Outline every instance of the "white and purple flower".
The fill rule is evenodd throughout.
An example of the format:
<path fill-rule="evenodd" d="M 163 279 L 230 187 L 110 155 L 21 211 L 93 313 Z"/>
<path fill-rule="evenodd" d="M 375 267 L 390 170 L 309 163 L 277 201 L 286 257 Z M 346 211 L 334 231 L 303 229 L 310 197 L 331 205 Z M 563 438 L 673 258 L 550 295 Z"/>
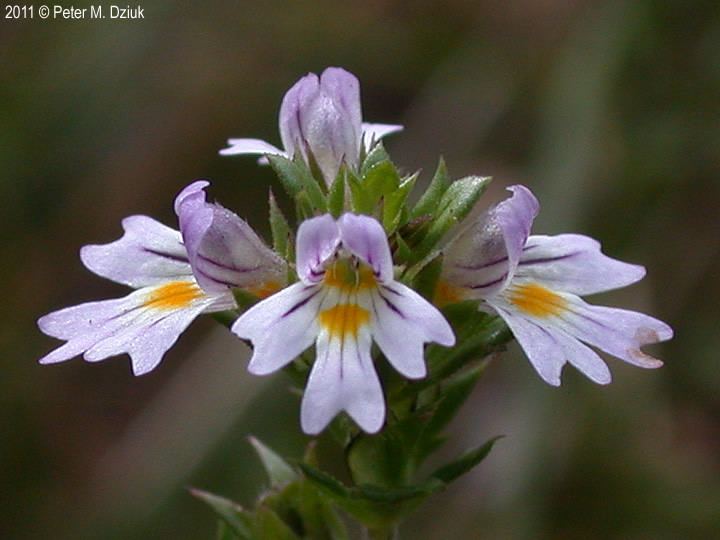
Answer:
<path fill-rule="evenodd" d="M 292 158 L 298 151 L 307 163 L 311 153 L 329 185 L 333 182 L 343 162 L 350 167 L 357 168 L 362 144 L 367 149 L 376 141 L 385 136 L 404 129 L 398 125 L 362 123 L 359 82 L 355 76 L 341 68 L 330 67 L 319 76 L 311 72 L 300 79 L 285 95 L 280 109 L 279 126 L 284 151 L 264 141 L 257 139 L 228 139 L 228 148 L 219 151 L 221 155 L 236 155 L 241 154 L 260 155 L 275 154 Z"/>
<path fill-rule="evenodd" d="M 587 344 L 634 365 L 645 368 L 658 368 L 663 363 L 641 351 L 642 346 L 671 339 L 673 332 L 667 324 L 644 314 L 626 310 L 587 304 L 579 297 L 627 286 L 642 279 L 646 273 L 644 267 L 618 261 L 603 254 L 597 241 L 583 235 L 565 234 L 555 236 L 529 235 L 540 205 L 528 188 L 518 185 L 509 188 L 513 195 L 481 216 L 452 241 L 445 251 L 444 264 L 438 292 L 439 301 L 446 302 L 467 299 L 482 299 L 505 320 L 540 376 L 551 385 L 559 385 L 562 367 L 568 362 L 596 383 L 610 383 L 611 375 L 606 364 Z"/>
<path fill-rule="evenodd" d="M 254 350 L 248 369 L 257 376 L 274 372 L 290 362 L 315 342 L 316 354 L 301 406 L 301 423 L 304 432 L 317 434 L 341 411 L 345 410 L 365 432 L 374 433 L 382 427 L 385 417 L 383 392 L 370 355 L 373 339 L 394 368 L 409 379 L 422 378 L 426 373 L 423 352 L 423 344 L 431 341 L 450 347 L 456 342 L 451 328 L 437 309 L 412 290 L 394 280 L 392 259 L 385 232 L 374 218 L 347 213 L 337 221 L 327 214 L 305 221 L 300 225 L 297 240 L 297 270 L 301 281 L 255 305 L 238 319 L 232 327 L 233 333 L 252 342 Z"/>
<path fill-rule="evenodd" d="M 64 345 L 52 351 L 39 361 L 44 364 L 61 362 L 82 354 L 86 361 L 94 362 L 124 353 L 130 354 L 134 374 L 141 375 L 154 369 L 187 326 L 200 314 L 222 311 L 236 307 L 231 288 L 245 288 L 263 297 L 283 287 L 286 277 L 286 263 L 266 246 L 243 219 L 219 205 L 206 202 L 204 189 L 209 182 L 197 181 L 185 188 L 176 198 L 175 209 L 179 219 L 180 231 L 174 230 L 146 216 L 132 216 L 123 220 L 124 236 L 117 241 L 103 245 L 91 245 L 81 248 L 81 258 L 86 267 L 98 275 L 137 289 L 124 298 L 85 303 L 48 314 L 38 320 L 39 327 L 45 334 L 67 341 Z"/>

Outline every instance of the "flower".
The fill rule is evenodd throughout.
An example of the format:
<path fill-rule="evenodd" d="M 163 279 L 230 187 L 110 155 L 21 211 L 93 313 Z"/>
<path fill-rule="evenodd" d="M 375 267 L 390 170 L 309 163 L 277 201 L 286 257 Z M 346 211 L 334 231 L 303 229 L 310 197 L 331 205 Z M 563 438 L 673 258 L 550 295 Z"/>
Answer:
<path fill-rule="evenodd" d="M 146 216 L 132 216 L 123 220 L 124 236 L 109 244 L 83 246 L 80 259 L 89 270 L 101 276 L 137 289 L 124 298 L 86 303 L 56 311 L 40 318 L 37 325 L 45 334 L 67 341 L 40 360 L 43 365 L 61 362 L 82 354 L 86 361 L 95 362 L 123 353 L 130 354 L 134 374 L 141 375 L 154 369 L 185 328 L 200 314 L 222 311 L 236 307 L 231 287 L 243 287 L 263 296 L 280 288 L 285 282 L 285 262 L 263 244 L 247 223 L 231 212 L 218 205 L 205 202 L 206 181 L 197 181 L 184 189 L 176 198 L 175 205 L 181 231 L 174 230 Z"/>
<path fill-rule="evenodd" d="M 592 238 L 575 234 L 563 234 L 555 236 L 529 235 L 532 223 L 539 210 L 539 203 L 528 188 L 518 185 L 509 188 L 513 195 L 484 214 L 455 238 L 445 250 L 443 269 L 439 285 L 439 298 L 446 302 L 467 299 L 481 299 L 505 320 L 539 375 L 549 384 L 559 386 L 562 367 L 567 361 L 596 383 L 607 384 L 612 380 L 607 364 L 585 343 L 639 367 L 656 369 L 663 363 L 641 351 L 642 346 L 671 339 L 673 332 L 667 324 L 644 314 L 626 310 L 587 304 L 579 297 L 627 286 L 642 279 L 646 273 L 644 267 L 619 261 L 601 253 L 599 243 Z"/>
<path fill-rule="evenodd" d="M 371 358 L 371 344 L 373 339 L 396 370 L 409 378 L 421 378 L 427 373 L 423 357 L 423 344 L 431 341 L 450 347 L 456 342 L 452 330 L 439 311 L 411 289 L 394 280 L 391 253 L 382 227 L 374 218 L 346 213 L 336 222 L 329 214 L 310 219 L 300 224 L 297 240 L 297 270 L 301 281 L 255 305 L 234 323 L 231 331 L 254 344 L 254 351 L 248 368 L 251 373 L 262 375 L 273 372 L 287 364 L 315 342 L 316 355 L 301 405 L 301 426 L 307 434 L 317 434 L 342 410 L 346 411 L 365 432 L 374 433 L 381 428 L 385 415 L 383 393 Z"/>
<path fill-rule="evenodd" d="M 377 140 L 389 134 L 402 130 L 402 126 L 396 125 L 362 123 L 359 83 L 356 77 L 343 69 L 331 67 L 326 69 L 319 77 L 312 72 L 300 79 L 285 95 L 280 109 L 279 126 L 284 151 L 264 141 L 256 139 L 228 139 L 229 148 L 220 151 L 220 155 L 252 154 L 256 155 L 275 154 L 292 158 L 298 151 L 307 163 L 311 153 L 329 186 L 333 182 L 343 162 L 353 168 L 357 167 L 362 144 L 368 148 Z"/>

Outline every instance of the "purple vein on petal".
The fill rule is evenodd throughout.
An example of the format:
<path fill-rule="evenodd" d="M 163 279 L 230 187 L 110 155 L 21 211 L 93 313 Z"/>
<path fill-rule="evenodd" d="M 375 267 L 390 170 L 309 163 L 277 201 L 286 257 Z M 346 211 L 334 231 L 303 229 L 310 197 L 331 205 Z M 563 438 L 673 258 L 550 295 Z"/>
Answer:
<path fill-rule="evenodd" d="M 188 259 L 184 256 L 176 255 L 145 247 L 139 248 L 144 252 L 154 255 L 169 259 L 174 261 L 187 263 Z M 181 246 L 183 245 L 179 244 Z"/>
<path fill-rule="evenodd" d="M 314 297 L 320 292 L 320 289 L 318 288 L 305 298 L 299 301 L 284 313 L 280 318 L 285 318 L 299 309 L 305 305 Z"/>
<path fill-rule="evenodd" d="M 553 262 L 567 259 L 581 254 L 584 252 L 578 251 L 566 254 L 553 257 L 537 258 L 539 259 L 522 260 L 517 264 L 521 265 L 538 264 Z"/>

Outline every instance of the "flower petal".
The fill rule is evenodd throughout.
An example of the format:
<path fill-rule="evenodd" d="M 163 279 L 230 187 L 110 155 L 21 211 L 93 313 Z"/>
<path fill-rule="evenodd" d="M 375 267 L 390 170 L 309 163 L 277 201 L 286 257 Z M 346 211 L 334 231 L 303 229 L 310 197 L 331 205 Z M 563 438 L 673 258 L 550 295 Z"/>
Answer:
<path fill-rule="evenodd" d="M 505 321 L 535 369 L 542 379 L 550 385 L 559 386 L 561 382 L 560 375 L 566 359 L 564 350 L 551 333 L 542 326 L 523 317 L 515 315 L 511 310 L 505 309 L 505 306 L 501 306 L 491 303 L 498 313 Z"/>
<path fill-rule="evenodd" d="M 317 356 L 307 383 L 301 407 L 301 424 L 304 432 L 313 435 L 321 432 L 340 411 L 345 410 L 366 433 L 376 433 L 382 427 L 385 416 L 385 408 L 383 392 L 370 355 L 371 339 L 368 331 L 365 327 L 359 331 L 357 337 L 331 337 L 327 331 L 322 331 L 317 342 Z"/>
<path fill-rule="evenodd" d="M 279 118 L 279 129 L 283 145 L 289 157 L 292 158 L 299 146 L 301 148 L 303 139 L 300 121 L 301 114 L 303 110 L 302 104 L 308 100 L 313 99 L 319 92 L 319 79 L 315 73 L 308 73 L 294 84 L 286 93 L 283 98 L 280 109 Z"/>
<path fill-rule="evenodd" d="M 124 298 L 83 304 L 60 310 L 42 317 L 37 324 L 45 334 L 67 340 L 66 344 L 51 352 L 39 361 L 44 364 L 61 362 L 83 353 L 86 361 L 97 361 L 126 352 L 131 356 L 134 374 L 138 375 L 148 372 L 158 364 L 166 352 L 195 317 L 201 313 L 227 309 L 235 303 L 231 294 L 217 295 L 206 295 L 193 280 L 180 280 L 137 290 Z"/>
<path fill-rule="evenodd" d="M 564 351 L 566 360 L 582 373 L 594 382 L 598 384 L 607 384 L 611 382 L 612 378 L 606 363 L 602 360 L 598 354 L 574 337 L 560 330 L 550 330 L 551 334 L 562 347 Z"/>
<path fill-rule="evenodd" d="M 444 267 L 444 280 L 453 285 L 469 289 L 467 297 L 478 298 L 485 298 L 500 291 L 509 283 L 515 271 L 534 219 L 540 209 L 537 200 L 529 189 L 520 184 L 507 188 L 513 193 L 512 197 L 500 203 L 476 220 L 453 240 L 445 250 Z"/>
<path fill-rule="evenodd" d="M 611 380 L 611 374 L 606 364 L 596 353 L 573 336 L 561 329 L 554 326 L 545 325 L 526 317 L 521 316 L 506 309 L 501 306 L 494 306 L 497 311 L 507 323 L 537 372 L 545 381 L 554 386 L 559 386 L 562 367 L 568 362 L 594 382 L 601 384 L 608 384 Z"/>
<path fill-rule="evenodd" d="M 569 334 L 616 357 L 639 367 L 648 368 L 656 368 L 662 366 L 662 362 L 641 351 L 642 346 L 669 340 L 673 335 L 672 329 L 665 323 L 642 313 L 616 308 L 590 305 L 574 295 L 562 294 L 568 303 L 568 311 L 560 317 L 554 318 L 552 322 Z"/>
<path fill-rule="evenodd" d="M 381 282 L 388 282 L 393 280 L 393 264 L 386 234 L 379 222 L 371 217 L 346 213 L 338 221 L 342 245 L 357 257 L 372 268 L 375 275 Z"/>
<path fill-rule="evenodd" d="M 362 123 L 363 139 L 363 144 L 366 149 L 370 148 L 377 142 L 386 136 L 402 131 L 405 126 L 399 125 L 376 123 Z"/>
<path fill-rule="evenodd" d="M 324 294 L 320 286 L 308 286 L 302 283 L 296 283 L 255 305 L 242 315 L 232 326 L 232 332 L 241 338 L 250 340 L 253 345 L 253 354 L 248 369 L 252 374 L 263 375 L 276 371 L 297 357 L 314 342 L 318 332 L 317 316 Z"/>
<path fill-rule="evenodd" d="M 164 281 L 189 277 L 192 273 L 180 233 L 146 216 L 137 215 L 126 218 L 121 222 L 125 233 L 119 240 L 104 245 L 86 245 L 80 251 L 81 260 L 89 270 L 105 278 L 136 288 L 154 285 Z"/>
<path fill-rule="evenodd" d="M 269 154 L 287 156 L 286 152 L 267 142 L 259 139 L 251 138 L 234 138 L 227 141 L 228 147 L 220 150 L 219 154 L 224 156 L 235 155 L 265 155 Z"/>
<path fill-rule="evenodd" d="M 285 282 L 286 264 L 281 258 L 266 246 L 249 225 L 235 214 L 219 205 L 207 203 L 204 188 L 210 184 L 205 181 L 197 181 L 185 188 L 176 198 L 175 207 L 191 266 L 198 282 L 205 290 L 221 292 L 230 287 L 237 287 L 249 289 L 265 287 L 271 284 L 277 289 Z"/>
<path fill-rule="evenodd" d="M 573 294 L 557 292 L 533 283 L 514 283 L 507 291 L 489 300 L 490 304 L 502 315 L 542 376 L 551 384 L 555 384 L 555 379 L 545 377 L 539 366 L 553 362 L 553 355 L 548 352 L 535 352 L 533 347 L 546 348 L 544 333 L 565 349 L 566 359 L 596 382 L 609 383 L 609 377 L 599 365 L 597 360 L 572 340 L 579 340 L 639 367 L 658 368 L 663 363 L 641 351 L 642 346 L 667 340 L 672 337 L 672 329 L 663 322 L 643 314 L 621 309 L 589 305 Z M 534 329 L 527 330 L 523 325 L 531 325 Z M 537 341 L 538 345 L 533 345 L 532 339 Z"/>
<path fill-rule="evenodd" d="M 305 221 L 300 224 L 297 235 L 297 269 L 298 275 L 302 281 L 308 284 L 315 283 L 322 279 L 324 273 L 323 264 L 334 256 L 340 243 L 340 233 L 337 224 L 330 214 L 326 214 Z"/>
<path fill-rule="evenodd" d="M 337 106 L 341 107 L 345 114 L 345 118 L 344 123 L 347 129 L 352 132 L 352 137 L 355 141 L 359 141 L 362 131 L 362 119 L 360 95 L 360 87 L 358 79 L 351 73 L 341 68 L 333 67 L 329 67 L 324 70 L 320 78 L 320 83 L 321 91 L 329 96 Z M 353 159 L 357 160 L 357 152 Z"/>
<path fill-rule="evenodd" d="M 138 321 L 136 325 L 114 335 L 109 336 L 96 344 L 85 352 L 84 357 L 87 361 L 94 362 L 127 352 L 131 357 L 133 373 L 137 375 L 148 373 L 158 365 L 167 351 L 177 340 L 193 320 L 205 310 L 206 306 L 201 304 L 184 309 L 179 309 L 169 313 L 163 317 L 148 317 L 143 321 Z"/>
<path fill-rule="evenodd" d="M 516 278 L 540 283 L 552 289 L 580 295 L 597 293 L 623 287 L 641 280 L 645 274 L 644 267 L 627 263 L 608 257 L 601 252 L 600 243 L 590 237 L 574 234 L 562 234 L 555 236 L 546 236 L 534 235 L 529 237 L 520 259 L 516 274 Z"/>
<path fill-rule="evenodd" d="M 454 346 L 455 337 L 450 326 L 439 311 L 418 294 L 400 283 L 394 282 L 388 285 L 381 285 L 377 290 L 370 292 L 369 309 L 373 315 L 372 324 L 372 335 L 385 356 L 397 371 L 409 378 L 423 378 L 426 373 L 424 358 L 424 343 L 433 342 L 446 346 Z"/>

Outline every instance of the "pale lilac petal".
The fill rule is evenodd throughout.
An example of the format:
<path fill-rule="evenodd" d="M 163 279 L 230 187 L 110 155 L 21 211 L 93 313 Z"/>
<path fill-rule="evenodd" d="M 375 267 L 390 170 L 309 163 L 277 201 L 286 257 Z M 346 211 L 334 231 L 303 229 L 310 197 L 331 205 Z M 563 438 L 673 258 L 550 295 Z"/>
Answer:
<path fill-rule="evenodd" d="M 131 356 L 134 373 L 138 375 L 148 372 L 158 364 L 165 353 L 195 317 L 201 313 L 225 310 L 235 303 L 230 293 L 223 295 L 205 295 L 193 281 L 175 282 L 136 290 L 125 298 L 83 304 L 57 311 L 41 318 L 38 322 L 40 329 L 46 334 L 68 340 L 65 344 L 51 352 L 39 361 L 43 364 L 61 362 L 82 354 L 87 361 L 99 361 L 111 356 L 127 353 Z M 187 301 L 182 304 L 167 301 L 162 306 L 152 301 L 164 288 L 171 285 L 180 286 L 185 290 L 196 291 L 196 295 L 189 295 Z"/>
<path fill-rule="evenodd" d="M 642 346 L 669 340 L 673 335 L 672 329 L 665 323 L 642 313 L 616 308 L 590 305 L 574 295 L 562 294 L 568 303 L 568 310 L 558 317 L 553 317 L 551 323 L 562 329 L 571 335 L 589 344 L 638 367 L 655 368 L 662 366 L 662 362 L 641 351 Z"/>
<path fill-rule="evenodd" d="M 539 324 L 516 315 L 501 305 L 491 304 L 507 324 L 533 366 L 542 379 L 550 385 L 559 386 L 561 382 L 560 378 L 562 369 L 566 361 L 565 351 L 549 331 Z"/>
<path fill-rule="evenodd" d="M 45 315 L 38 320 L 38 326 L 41 331 L 49 336 L 65 340 L 70 340 L 81 335 L 94 332 L 101 328 L 105 322 L 125 310 L 132 309 L 133 302 L 128 302 L 127 298 L 90 302 L 62 309 Z"/>
<path fill-rule="evenodd" d="M 363 139 L 363 144 L 366 149 L 370 148 L 381 139 L 389 135 L 402 131 L 405 127 L 401 125 L 374 123 L 362 123 Z"/>
<path fill-rule="evenodd" d="M 414 379 L 424 377 L 426 373 L 424 358 L 424 343 L 433 342 L 446 346 L 454 346 L 455 339 L 452 329 L 440 312 L 423 298 L 407 287 L 396 282 L 386 285 L 382 285 L 376 290 L 371 292 L 369 309 L 372 314 L 372 333 L 375 341 L 394 368 L 406 377 Z"/>
<path fill-rule="evenodd" d="M 530 236 L 522 253 L 516 273 L 516 278 L 540 283 L 551 289 L 582 295 L 606 291 L 626 286 L 641 280 L 645 274 L 645 269 L 641 266 L 627 263 L 608 257 L 601 252 L 600 244 L 595 240 L 586 236 L 574 234 L 563 234 L 555 236 L 544 236 L 536 235 Z"/>
<path fill-rule="evenodd" d="M 108 279 L 137 288 L 154 285 L 164 281 L 189 277 L 192 273 L 180 233 L 146 216 L 131 216 L 121 221 L 125 233 L 122 238 L 108 244 L 83 246 L 80 253 L 81 260 L 89 270 Z"/>
<path fill-rule="evenodd" d="M 235 138 L 227 140 L 228 148 L 220 149 L 219 154 L 224 156 L 235 155 L 266 155 L 268 154 L 288 157 L 286 152 L 267 142 L 259 139 L 249 138 Z"/>
<path fill-rule="evenodd" d="M 499 295 L 488 301 L 506 321 L 538 371 L 546 381 L 555 384 L 556 379 L 544 375 L 542 369 L 555 366 L 557 358 L 548 352 L 547 341 L 551 340 L 563 348 L 567 360 L 596 382 L 604 384 L 610 381 L 610 376 L 600 364 L 602 361 L 596 358 L 574 341 L 579 340 L 636 366 L 647 368 L 658 368 L 663 363 L 641 351 L 642 346 L 667 340 L 672 337 L 672 329 L 663 322 L 641 313 L 621 309 L 589 305 L 573 294 L 549 291 L 555 298 L 548 314 L 528 313 L 513 303 L 512 293 Z M 536 348 L 544 348 L 538 353 Z M 519 285 L 514 285 L 515 291 Z"/>
<path fill-rule="evenodd" d="M 382 427 L 385 416 L 385 408 L 383 392 L 370 355 L 371 339 L 367 329 L 361 329 L 356 339 L 350 337 L 329 339 L 327 332 L 321 332 L 317 342 L 317 357 L 311 371 L 304 394 L 301 409 L 301 424 L 304 432 L 312 435 L 320 433 L 337 414 L 344 410 L 366 433 L 376 433 Z"/>
<path fill-rule="evenodd" d="M 184 189 L 176 199 L 175 208 L 178 215 L 181 230 L 193 271 L 199 284 L 207 291 L 221 292 L 229 287 L 252 288 L 267 284 L 272 284 L 278 287 L 285 283 L 286 265 L 281 258 L 266 246 L 249 225 L 235 214 L 219 205 L 207 203 L 204 188 L 210 185 L 205 181 L 197 181 Z"/>
<path fill-rule="evenodd" d="M 320 78 L 320 83 L 321 91 L 330 96 L 337 105 L 345 112 L 347 128 L 352 131 L 352 135 L 355 140 L 359 140 L 362 132 L 362 119 L 360 95 L 360 86 L 357 77 L 342 68 L 330 67 L 325 69 Z"/>
<path fill-rule="evenodd" d="M 290 88 L 285 95 L 282 101 L 279 117 L 279 129 L 283 146 L 291 158 L 300 145 L 302 146 L 303 137 L 301 127 L 302 115 L 307 112 L 304 110 L 303 103 L 311 99 L 319 93 L 319 79 L 316 74 L 310 73 L 303 77 Z"/>
<path fill-rule="evenodd" d="M 338 221 L 342 245 L 350 252 L 372 268 L 375 275 L 381 282 L 390 282 L 393 278 L 393 264 L 386 234 L 379 222 L 371 217 L 346 213 Z"/>
<path fill-rule="evenodd" d="M 94 362 L 127 352 L 131 358 L 133 373 L 138 376 L 148 373 L 158 365 L 167 351 L 172 347 L 179 337 L 196 317 L 205 310 L 205 305 L 196 305 L 185 309 L 173 311 L 161 318 L 157 317 L 143 321 L 145 323 L 128 328 L 97 343 L 84 354 L 85 361 Z"/>
<path fill-rule="evenodd" d="M 333 98 L 322 91 L 310 101 L 304 105 L 306 110 L 301 115 L 302 140 L 305 146 L 312 154 L 328 186 L 335 179 L 342 163 L 347 163 L 352 169 L 356 167 L 359 154 L 360 135 L 354 132 L 345 115 Z M 307 159 L 307 150 L 304 155 Z"/>
<path fill-rule="evenodd" d="M 453 240 L 445 250 L 443 278 L 453 285 L 468 289 L 468 297 L 485 298 L 494 294 L 501 290 L 510 282 L 516 269 L 534 219 L 538 213 L 539 207 L 537 200 L 529 189 L 519 184 L 508 188 L 513 193 L 512 197 L 500 203 L 476 220 Z"/>
<path fill-rule="evenodd" d="M 327 214 L 304 221 L 300 224 L 297 235 L 297 273 L 301 280 L 308 284 L 315 283 L 321 280 L 324 274 L 324 265 L 330 258 L 334 256 L 340 244 L 340 232 L 337 224 L 330 214 Z"/>
<path fill-rule="evenodd" d="M 201 305 L 189 309 L 179 310 L 156 322 L 149 326 L 144 332 L 140 332 L 128 346 L 128 353 L 131 357 L 133 372 L 136 376 L 147 373 L 156 367 L 166 352 L 177 340 L 180 335 L 197 316 L 205 310 Z"/>
<path fill-rule="evenodd" d="M 567 362 L 573 366 L 595 383 L 600 384 L 607 384 L 611 382 L 612 378 L 606 363 L 602 360 L 598 354 L 574 337 L 560 330 L 552 329 L 550 332 L 556 340 L 563 348 Z"/>
<path fill-rule="evenodd" d="M 253 355 L 247 370 L 254 374 L 263 375 L 276 371 L 297 357 L 315 341 L 318 331 L 317 315 L 324 297 L 324 293 L 320 286 L 308 286 L 302 283 L 296 283 L 260 302 L 243 314 L 232 326 L 232 332 L 241 338 L 250 340 L 253 345 Z"/>

